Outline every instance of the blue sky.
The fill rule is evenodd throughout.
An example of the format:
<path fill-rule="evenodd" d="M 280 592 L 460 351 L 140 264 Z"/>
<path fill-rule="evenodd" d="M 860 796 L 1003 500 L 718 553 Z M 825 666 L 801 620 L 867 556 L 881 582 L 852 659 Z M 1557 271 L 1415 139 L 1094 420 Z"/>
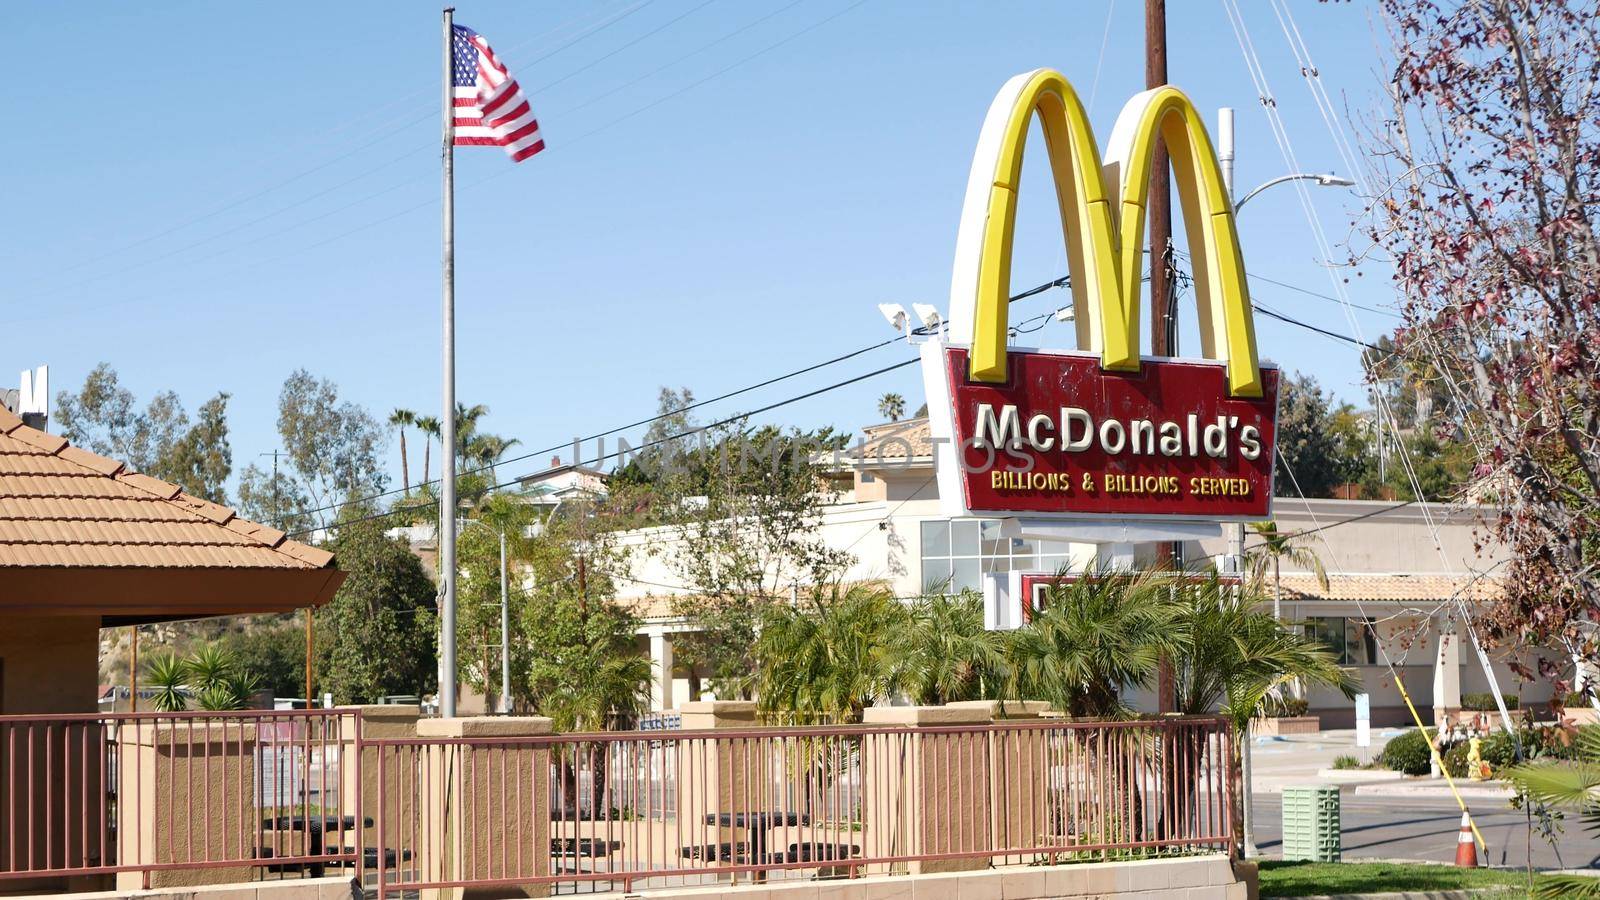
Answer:
<path fill-rule="evenodd" d="M 457 154 L 459 397 L 491 407 L 485 426 L 536 449 L 650 415 L 659 385 L 686 386 L 709 397 L 888 337 L 876 302 L 947 304 L 951 253 L 971 153 L 987 104 L 1006 77 L 1041 65 L 1061 69 L 1085 97 L 1103 143 L 1122 103 L 1143 87 L 1141 2 L 917 3 L 882 0 L 571 0 L 538 3 L 465 2 L 456 15 L 491 41 L 530 95 L 551 149 L 516 167 L 495 148 L 464 148 Z M 0 384 L 28 365 L 51 364 L 53 389 L 76 388 L 95 363 L 109 361 L 140 398 L 170 387 L 193 409 L 217 390 L 229 391 L 235 470 L 276 446 L 275 399 L 284 376 L 299 366 L 336 381 L 345 395 L 384 417 L 391 408 L 439 409 L 438 6 L 388 1 L 320 5 L 310 17 L 280 3 L 14 4 L 0 47 L 33 77 L 0 141 L 9 197 L 0 242 L 7 327 L 0 331 Z M 1220 2 L 1170 2 L 1170 77 L 1204 110 L 1237 107 L 1240 189 L 1285 172 Z M 1371 5 L 1290 3 L 1335 102 L 1365 112 L 1378 82 Z M 1327 295 L 1330 287 L 1293 189 L 1278 188 L 1253 201 L 1240 218 L 1249 271 Z M 1345 173 L 1270 8 L 1245 2 L 1246 19 L 1304 169 Z M 1065 272 L 1046 168 L 1037 154 L 1026 163 L 1013 287 L 1028 287 Z M 1261 353 L 1359 400 L 1359 364 L 1350 346 L 1258 316 Z M 767 420 L 853 429 L 877 420 L 876 398 L 890 389 L 922 402 L 914 366 L 772 412 Z M 705 410 L 704 419 L 763 405 L 907 358 L 894 346 Z M 1335 332 L 1352 331 L 1337 303 L 1258 282 L 1256 299 Z M 1330 234 L 1343 238 L 1358 204 L 1350 192 L 1322 187 L 1312 194 Z M 1388 271 L 1376 264 L 1347 274 L 1356 302 L 1391 307 Z M 1393 326 L 1394 318 L 1362 312 L 1359 325 L 1369 340 Z M 1025 316 L 1067 302 L 1056 292 L 1026 302 Z M 1066 345 L 1071 331 L 1052 324 L 1041 343 Z"/>

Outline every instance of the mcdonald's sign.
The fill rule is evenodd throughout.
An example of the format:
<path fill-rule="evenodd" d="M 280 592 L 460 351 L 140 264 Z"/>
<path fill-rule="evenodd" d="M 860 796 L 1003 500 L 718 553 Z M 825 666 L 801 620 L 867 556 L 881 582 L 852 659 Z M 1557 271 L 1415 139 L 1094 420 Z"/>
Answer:
<path fill-rule="evenodd" d="M 923 345 L 923 371 L 937 452 L 940 494 L 950 515 L 1005 514 L 1235 520 L 1264 518 L 1270 513 L 1278 372 L 1258 361 L 1252 314 L 1232 204 L 1203 121 L 1186 94 L 1168 85 L 1138 94 L 1120 112 L 1104 159 L 1077 94 L 1060 72 L 1043 69 L 1016 76 L 1003 86 L 986 115 L 971 169 L 958 234 L 947 339 Z M 1008 347 L 1010 269 L 1018 186 L 1029 125 L 1037 115 L 1054 180 L 1070 274 L 1077 347 L 1051 350 Z M 1181 359 L 1140 356 L 1146 196 L 1158 137 L 1170 155 L 1192 261 L 1202 359 Z"/>

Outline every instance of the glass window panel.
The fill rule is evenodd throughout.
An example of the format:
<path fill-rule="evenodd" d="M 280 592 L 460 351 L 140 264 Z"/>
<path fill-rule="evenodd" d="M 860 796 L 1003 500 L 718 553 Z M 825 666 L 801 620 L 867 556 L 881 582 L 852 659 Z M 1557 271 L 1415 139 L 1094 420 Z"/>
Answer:
<path fill-rule="evenodd" d="M 943 519 L 937 521 L 925 521 L 921 523 L 921 551 L 923 556 L 949 556 L 949 523 Z"/>
<path fill-rule="evenodd" d="M 1022 538 L 1013 538 L 1011 541 L 1011 553 L 1013 557 L 1020 556 L 1030 556 L 1035 552 L 1036 546 L 1036 542 Z"/>
<path fill-rule="evenodd" d="M 986 557 L 982 559 L 982 571 L 986 573 L 994 572 L 997 573 L 1002 573 L 1011 571 L 1013 567 L 1011 560 L 1005 557 Z"/>
<path fill-rule="evenodd" d="M 980 556 L 979 520 L 955 520 L 950 522 L 951 536 L 951 556 Z"/>
<path fill-rule="evenodd" d="M 925 588 L 931 590 L 943 590 L 951 575 L 951 564 L 949 559 L 932 559 L 924 558 L 922 565 L 922 577 Z"/>
<path fill-rule="evenodd" d="M 981 551 L 984 556 L 1004 556 L 1008 554 L 1008 543 L 1001 535 L 1001 527 L 999 522 L 991 520 L 984 520 L 979 523 L 980 529 Z"/>
<path fill-rule="evenodd" d="M 952 577 L 951 592 L 966 590 L 981 590 L 981 584 L 978 559 L 956 559 L 952 561 Z"/>
<path fill-rule="evenodd" d="M 1034 571 L 1040 568 L 1037 558 L 1030 555 L 1021 556 L 1013 555 L 1011 559 L 1011 569 L 1015 571 Z"/>

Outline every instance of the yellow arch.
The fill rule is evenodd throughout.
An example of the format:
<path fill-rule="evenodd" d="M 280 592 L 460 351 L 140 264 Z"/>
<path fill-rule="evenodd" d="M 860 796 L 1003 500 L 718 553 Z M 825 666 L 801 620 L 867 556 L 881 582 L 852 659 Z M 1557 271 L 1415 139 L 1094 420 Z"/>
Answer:
<path fill-rule="evenodd" d="M 1104 166 L 1083 106 L 1068 81 L 1055 70 L 1040 70 L 1009 80 L 990 109 L 969 183 L 952 296 L 952 322 L 962 321 L 963 304 L 972 304 L 970 378 L 992 384 L 1006 380 L 1008 299 L 1018 186 L 1029 123 L 1037 112 L 1051 165 L 1069 262 L 1080 349 L 1100 351 L 1104 369 L 1123 371 L 1138 370 L 1144 220 L 1150 170 L 1157 135 L 1168 147 L 1194 261 L 1202 350 L 1207 358 L 1227 360 L 1230 395 L 1252 397 L 1262 393 L 1250 304 L 1232 208 L 1205 126 L 1189 99 L 1178 89 L 1166 86 L 1135 96 L 1119 116 Z M 976 254 L 975 266 L 961 257 Z"/>

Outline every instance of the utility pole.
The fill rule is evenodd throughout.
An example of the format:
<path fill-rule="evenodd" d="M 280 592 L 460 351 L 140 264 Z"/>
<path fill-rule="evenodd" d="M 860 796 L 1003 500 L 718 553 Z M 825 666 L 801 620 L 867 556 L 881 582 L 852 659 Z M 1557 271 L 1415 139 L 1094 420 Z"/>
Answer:
<path fill-rule="evenodd" d="M 1151 302 L 1151 347 L 1154 356 L 1175 356 L 1178 352 L 1173 276 L 1169 255 L 1172 231 L 1170 177 L 1170 163 L 1167 149 L 1158 136 L 1155 142 L 1149 187 L 1148 214 Z M 1153 89 L 1167 84 L 1166 0 L 1145 0 L 1146 88 Z M 1165 713 L 1175 710 L 1175 680 L 1171 662 L 1163 657 L 1158 670 L 1158 711 Z M 1182 542 L 1160 543 L 1157 548 L 1157 568 L 1170 569 L 1181 566 Z"/>

